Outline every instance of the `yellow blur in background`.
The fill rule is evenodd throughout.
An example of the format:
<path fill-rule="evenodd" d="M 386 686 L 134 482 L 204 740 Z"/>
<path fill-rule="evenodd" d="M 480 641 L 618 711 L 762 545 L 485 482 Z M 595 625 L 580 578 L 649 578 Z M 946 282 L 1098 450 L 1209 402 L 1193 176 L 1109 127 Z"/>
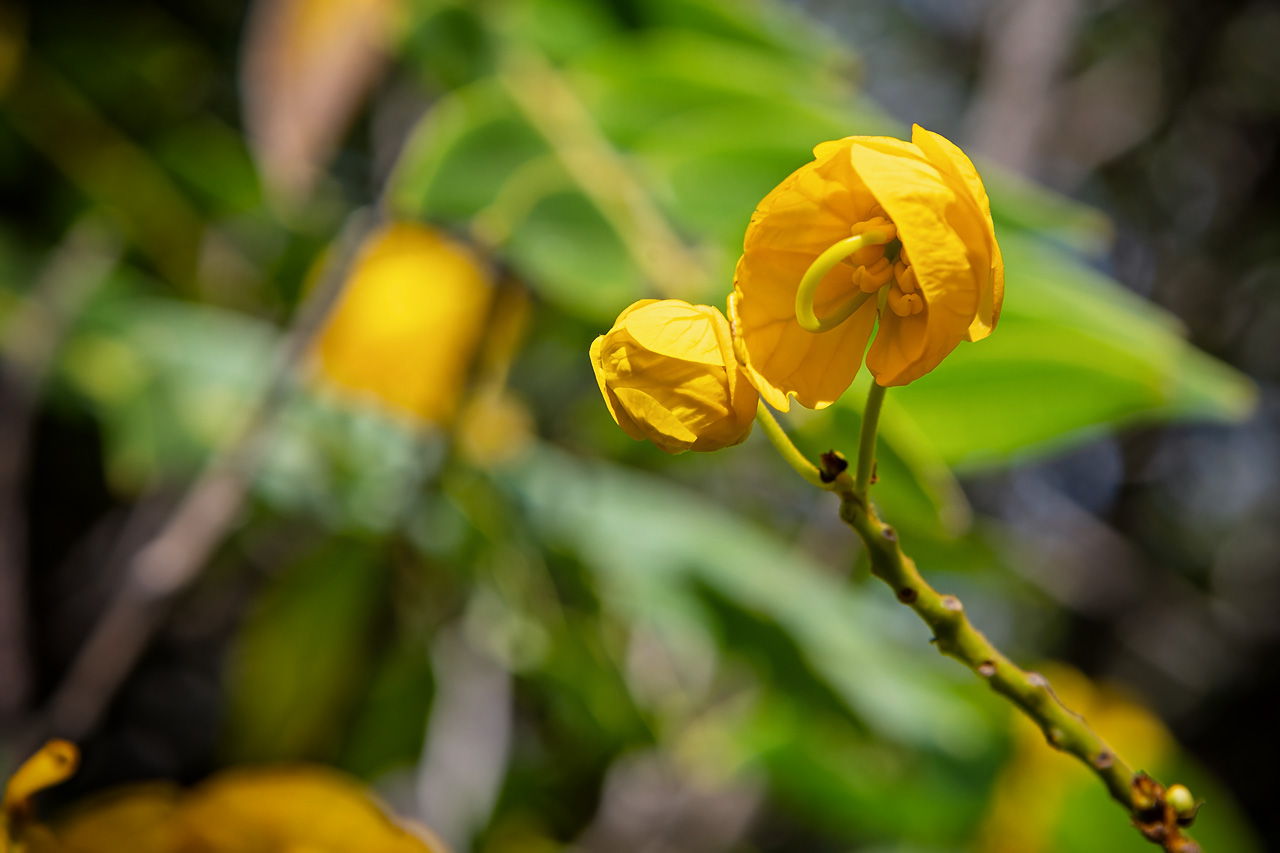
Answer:
<path fill-rule="evenodd" d="M 39 791 L 65 781 L 78 765 L 78 749 L 68 741 L 52 740 L 21 766 L 12 778 L 5 796 L 0 835 L 6 853 L 177 853 L 182 850 L 209 853 L 346 853 L 441 853 L 447 849 L 422 826 L 405 827 L 384 813 L 359 783 L 331 769 L 310 765 L 239 768 L 216 775 L 188 793 L 167 782 L 145 783 L 117 788 L 79 806 L 66 820 L 52 827 L 31 821 L 30 798 Z"/>
<path fill-rule="evenodd" d="M 405 222 L 388 225 L 369 237 L 360 251 L 346 287 L 318 339 L 315 355 L 319 374 L 326 384 L 345 394 L 368 400 L 402 415 L 437 424 L 449 423 L 454 414 L 485 327 L 493 292 L 489 274 L 475 254 L 465 246 L 426 226 Z"/>

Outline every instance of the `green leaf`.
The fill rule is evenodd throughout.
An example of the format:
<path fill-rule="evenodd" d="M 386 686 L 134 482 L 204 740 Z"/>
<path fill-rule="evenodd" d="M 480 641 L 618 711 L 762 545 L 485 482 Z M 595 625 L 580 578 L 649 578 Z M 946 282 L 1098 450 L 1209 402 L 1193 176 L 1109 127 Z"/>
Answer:
<path fill-rule="evenodd" d="M 365 680 L 373 630 L 378 624 L 386 576 L 366 544 L 349 541 L 333 541 L 324 545 L 276 579 L 257 604 L 241 630 L 232 653 L 228 677 L 227 750 L 236 762 L 294 759 L 332 759 L 338 751 L 346 719 Z"/>
<path fill-rule="evenodd" d="M 63 351 L 59 362 L 60 380 L 88 402 L 104 425 L 108 470 L 114 485 L 125 491 L 196 470 L 208 453 L 240 428 L 249 406 L 261 391 L 264 378 L 262 364 L 270 364 L 278 333 L 266 323 L 209 306 L 121 293 L 108 289 L 92 306 Z"/>
<path fill-rule="evenodd" d="M 946 462 L 967 469 L 987 467 L 1082 441 L 1121 424 L 1188 418 L 1236 421 L 1250 414 L 1256 394 L 1250 380 L 1198 351 L 1184 340 L 1173 317 L 1057 252 L 1020 236 L 1000 235 L 1006 259 L 1006 302 L 999 326 L 989 338 L 973 344 L 962 343 L 934 372 L 910 385 L 892 390 L 890 395 Z M 840 405 L 857 405 L 847 397 Z"/>
<path fill-rule="evenodd" d="M 704 583 L 747 611 L 765 615 L 792 636 L 810 664 L 853 711 L 875 730 L 891 737 L 958 754 L 980 750 L 992 735 L 981 713 L 952 694 L 950 679 L 915 655 L 905 654 L 889 641 L 898 623 L 876 599 L 863 599 L 801 553 L 746 522 L 706 504 L 702 499 L 650 477 L 572 459 L 545 447 L 530 456 L 510 482 L 527 503 L 535 525 L 548 540 L 571 547 L 599 574 L 606 599 L 629 616 L 659 622 L 685 614 L 696 621 L 701 615 L 690 585 Z"/>

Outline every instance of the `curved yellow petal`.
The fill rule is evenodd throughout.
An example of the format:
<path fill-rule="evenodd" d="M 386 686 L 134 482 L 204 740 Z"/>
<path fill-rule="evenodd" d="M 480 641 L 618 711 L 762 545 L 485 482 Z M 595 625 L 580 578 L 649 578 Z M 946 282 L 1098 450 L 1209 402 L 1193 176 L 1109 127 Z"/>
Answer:
<path fill-rule="evenodd" d="M 649 440 L 668 453 L 715 450 L 744 441 L 753 426 L 757 395 L 735 358 L 728 320 L 712 306 L 693 305 L 677 300 L 645 300 L 623 311 L 611 330 L 593 343 L 590 354 L 598 385 L 613 418 L 630 437 Z"/>
<path fill-rule="evenodd" d="M 893 349 L 902 355 L 875 374 L 880 385 L 901 385 L 927 372 L 964 337 L 978 309 L 983 286 L 989 274 L 989 262 L 982 261 L 980 278 L 975 274 L 973 253 L 981 244 L 981 254 L 985 255 L 985 242 L 969 207 L 973 205 L 914 144 L 887 138 L 861 138 L 850 148 L 854 168 L 895 224 L 904 247 L 908 252 L 917 285 L 924 298 L 925 306 L 925 336 L 907 339 Z M 878 339 L 891 327 L 887 322 Z"/>
<path fill-rule="evenodd" d="M 912 140 L 933 163 L 959 187 L 963 187 L 976 210 L 977 215 L 985 226 L 985 237 L 991 257 L 991 273 L 979 303 L 978 312 L 970 326 L 966 340 L 975 341 L 986 337 L 996 326 L 1002 306 L 1004 287 L 1004 273 L 1002 256 L 995 235 L 989 199 L 982 181 L 972 162 L 962 150 L 944 137 L 913 124 Z"/>
<path fill-rule="evenodd" d="M 957 346 L 960 341 L 958 337 L 931 335 L 929 331 L 928 307 L 920 314 L 902 317 L 891 311 L 881 312 L 880 327 L 866 357 L 867 367 L 876 378 L 877 383 L 883 386 L 893 386 L 906 384 L 919 378 L 931 370 Z"/>
<path fill-rule="evenodd" d="M 834 243 L 850 236 L 852 225 L 878 215 L 877 202 L 853 170 L 848 154 L 852 138 L 818 145 L 815 160 L 793 173 L 761 202 L 748 227 L 742 256 L 737 266 L 730 312 L 738 358 L 758 391 L 772 407 L 787 411 L 791 395 L 809 408 L 823 408 L 838 399 L 859 370 L 876 312 L 873 300 L 834 330 L 815 334 L 802 329 L 795 317 L 795 297 L 801 278 L 817 257 Z M 857 291 L 851 264 L 839 264 L 821 281 L 814 304 L 819 316 L 827 316 Z"/>
<path fill-rule="evenodd" d="M 709 365 L 725 365 L 715 333 L 715 324 L 699 307 L 669 299 L 646 311 L 629 313 L 620 323 L 637 344 L 649 352 L 677 359 Z"/>

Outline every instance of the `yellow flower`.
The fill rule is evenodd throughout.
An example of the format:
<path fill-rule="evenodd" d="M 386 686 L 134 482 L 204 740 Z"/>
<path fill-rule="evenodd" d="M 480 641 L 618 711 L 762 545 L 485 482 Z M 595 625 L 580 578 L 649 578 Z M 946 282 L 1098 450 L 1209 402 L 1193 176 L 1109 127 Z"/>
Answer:
<path fill-rule="evenodd" d="M 613 417 L 626 433 L 637 440 L 648 439 L 667 452 L 710 451 L 741 443 L 748 435 L 753 425 L 758 396 L 735 359 L 728 322 L 718 309 L 704 305 L 691 305 L 681 300 L 639 300 L 620 314 L 612 329 L 592 343 L 591 358 L 599 386 Z"/>
<path fill-rule="evenodd" d="M 345 289 L 317 341 L 316 353 L 320 375 L 331 385 L 407 415 L 437 423 L 449 421 L 462 392 L 487 319 L 493 289 L 483 263 L 468 248 L 423 225 L 398 222 L 369 237 L 356 260 Z"/>
<path fill-rule="evenodd" d="M 903 385 L 932 370 L 962 340 L 979 341 L 996 325 L 1003 295 L 1003 265 L 981 179 L 965 154 L 944 138 L 915 125 L 911 143 L 886 137 L 851 137 L 818 145 L 814 160 L 792 174 L 760 203 L 748 228 L 729 306 L 738 357 L 767 403 L 786 411 L 791 394 L 806 407 L 823 408 L 836 400 L 855 378 L 878 315 L 880 328 L 865 360 L 880 386 Z M 815 291 L 796 299 L 809 269 Z M 807 306 L 808 324 L 821 323 L 822 331 L 809 331 L 800 321 Z"/>
<path fill-rule="evenodd" d="M 62 781 L 74 771 L 79 756 L 74 744 L 52 740 L 11 777 L 0 814 L 0 850 L 24 853 L 280 853 L 444 853 L 448 848 L 423 827 L 406 828 L 378 807 L 360 783 L 328 768 L 307 765 L 233 769 L 216 775 L 188 793 L 167 782 L 144 783 L 111 790 L 80 806 L 64 823 L 50 827 L 32 821 L 28 801 L 33 793 Z"/>

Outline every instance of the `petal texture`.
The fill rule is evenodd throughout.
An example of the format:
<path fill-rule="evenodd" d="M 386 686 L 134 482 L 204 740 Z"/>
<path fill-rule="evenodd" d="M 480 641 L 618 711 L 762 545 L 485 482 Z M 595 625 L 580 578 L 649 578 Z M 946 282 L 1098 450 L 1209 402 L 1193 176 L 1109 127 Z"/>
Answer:
<path fill-rule="evenodd" d="M 728 321 L 716 308 L 671 300 L 641 300 L 624 311 L 607 334 L 595 339 L 590 354 L 598 385 L 614 420 L 632 439 L 649 440 L 668 453 L 717 450 L 744 441 L 753 426 L 758 395 L 735 358 Z"/>

